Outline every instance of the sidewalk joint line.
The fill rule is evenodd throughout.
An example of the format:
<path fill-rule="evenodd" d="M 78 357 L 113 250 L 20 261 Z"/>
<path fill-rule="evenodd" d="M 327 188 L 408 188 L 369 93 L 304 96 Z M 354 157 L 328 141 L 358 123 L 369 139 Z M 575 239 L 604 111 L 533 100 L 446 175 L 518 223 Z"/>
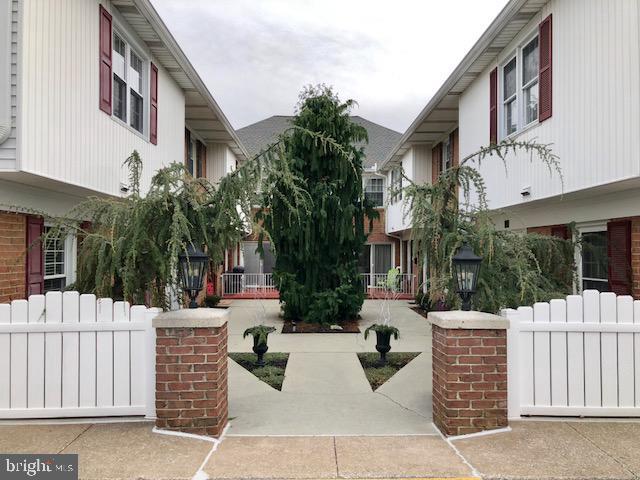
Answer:
<path fill-rule="evenodd" d="M 337 451 L 336 438 L 334 435 L 333 439 L 333 443 L 334 453 L 336 472 L 336 477 L 341 479 L 339 471 L 338 458 Z"/>
<path fill-rule="evenodd" d="M 619 460 L 610 454 L 598 445 L 592 440 L 573 426 L 568 422 L 563 422 L 570 428 L 601 452 L 611 459 L 616 463 L 621 466 L 623 470 L 624 470 L 633 476 L 633 478 L 638 478 L 638 474 L 632 470 Z"/>
<path fill-rule="evenodd" d="M 463 463 L 469 467 L 471 471 L 471 476 L 479 478 L 483 478 L 482 474 L 469 462 L 455 445 L 446 437 L 444 435 L 433 422 L 432 424 L 435 430 L 439 433 L 441 438 L 445 441 L 454 452 L 463 462 Z"/>
<path fill-rule="evenodd" d="M 91 428 L 95 425 L 89 424 L 86 428 L 81 431 L 77 436 L 70 441 L 61 449 L 56 453 L 59 454 L 63 451 L 73 443 L 81 436 Z"/>

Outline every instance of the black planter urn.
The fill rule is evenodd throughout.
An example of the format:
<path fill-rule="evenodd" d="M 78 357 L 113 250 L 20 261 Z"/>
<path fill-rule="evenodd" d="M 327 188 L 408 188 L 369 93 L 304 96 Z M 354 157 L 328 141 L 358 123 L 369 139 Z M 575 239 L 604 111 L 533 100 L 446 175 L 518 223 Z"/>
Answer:
<path fill-rule="evenodd" d="M 386 364 L 386 355 L 391 349 L 390 343 L 392 332 L 382 332 L 376 331 L 376 344 L 375 348 L 380 354 L 380 364 Z"/>
<path fill-rule="evenodd" d="M 253 352 L 258 356 L 257 360 L 256 365 L 261 367 L 265 365 L 264 359 L 264 355 L 268 350 L 268 346 L 265 341 L 265 343 L 258 343 L 259 337 L 255 336 L 254 339 Z"/>

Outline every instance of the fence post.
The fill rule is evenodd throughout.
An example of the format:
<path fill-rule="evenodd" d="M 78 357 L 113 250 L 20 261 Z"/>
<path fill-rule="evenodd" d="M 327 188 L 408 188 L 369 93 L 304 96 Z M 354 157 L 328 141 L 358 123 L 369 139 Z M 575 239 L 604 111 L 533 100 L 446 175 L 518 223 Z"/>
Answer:
<path fill-rule="evenodd" d="M 221 435 L 227 422 L 228 413 L 227 366 L 227 310 L 211 308 L 196 308 L 162 313 L 153 319 L 153 326 L 156 330 L 156 424 L 158 428 L 217 437 Z"/>
<path fill-rule="evenodd" d="M 508 419 L 516 419 L 520 417 L 520 387 L 519 362 L 520 350 L 518 346 L 520 331 L 520 320 L 519 313 L 513 309 L 505 309 L 501 311 L 501 315 L 509 320 L 509 328 L 507 331 L 507 371 L 508 393 Z"/>
<path fill-rule="evenodd" d="M 507 342 L 506 331 L 509 327 L 509 320 L 499 316 L 475 311 L 446 311 L 444 312 L 429 312 L 428 319 L 432 325 L 432 336 L 433 374 L 432 383 L 433 415 L 434 423 L 445 436 L 457 436 L 508 426 Z"/>
<path fill-rule="evenodd" d="M 153 319 L 163 311 L 159 308 L 148 308 L 145 314 L 145 396 L 145 404 L 146 408 L 145 419 L 156 419 L 156 334 L 155 329 L 152 324 Z"/>

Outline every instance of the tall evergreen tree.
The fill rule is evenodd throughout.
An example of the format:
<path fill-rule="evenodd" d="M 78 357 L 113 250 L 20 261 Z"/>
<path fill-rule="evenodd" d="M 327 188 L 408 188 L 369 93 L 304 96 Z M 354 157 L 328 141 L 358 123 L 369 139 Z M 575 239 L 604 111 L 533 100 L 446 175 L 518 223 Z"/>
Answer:
<path fill-rule="evenodd" d="M 341 102 L 329 87 L 321 86 L 303 89 L 291 129 L 284 136 L 284 145 L 292 173 L 301 178 L 311 200 L 311 207 L 308 214 L 294 216 L 286 198 L 268 198 L 269 209 L 263 209 L 258 215 L 270 237 L 276 253 L 274 276 L 286 318 L 322 323 L 333 323 L 356 317 L 365 298 L 358 272 L 358 260 L 366 241 L 365 216 L 371 217 L 376 214 L 365 202 L 362 185 L 363 153 L 362 143 L 367 141 L 367 131 L 350 120 L 349 113 L 354 101 Z M 317 132 L 318 137 L 309 136 L 306 131 Z M 323 142 L 319 138 L 330 139 Z"/>

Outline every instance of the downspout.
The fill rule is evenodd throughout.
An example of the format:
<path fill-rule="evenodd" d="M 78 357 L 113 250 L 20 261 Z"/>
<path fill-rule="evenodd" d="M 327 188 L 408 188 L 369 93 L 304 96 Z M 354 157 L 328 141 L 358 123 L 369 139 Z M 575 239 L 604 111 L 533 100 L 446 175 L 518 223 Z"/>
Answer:
<path fill-rule="evenodd" d="M 0 144 L 4 143 L 9 137 L 12 129 L 11 118 L 11 36 L 12 0 L 0 0 Z"/>

